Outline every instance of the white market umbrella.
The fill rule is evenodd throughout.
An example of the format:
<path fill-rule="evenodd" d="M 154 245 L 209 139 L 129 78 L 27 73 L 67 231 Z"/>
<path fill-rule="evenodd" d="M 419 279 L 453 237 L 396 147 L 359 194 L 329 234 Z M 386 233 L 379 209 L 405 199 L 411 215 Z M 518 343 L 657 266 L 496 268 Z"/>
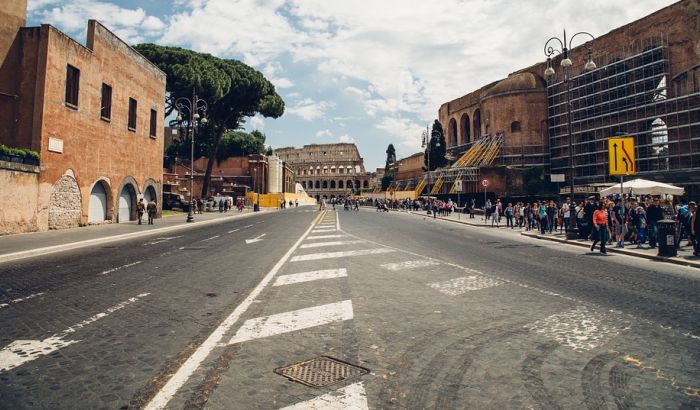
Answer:
<path fill-rule="evenodd" d="M 642 195 L 660 195 L 664 194 L 679 195 L 683 195 L 684 189 L 681 187 L 659 182 L 642 179 L 635 179 L 628 181 L 624 181 L 623 186 L 624 193 Z M 617 184 L 600 191 L 600 195 L 603 196 L 618 194 L 621 192 L 621 184 Z"/>

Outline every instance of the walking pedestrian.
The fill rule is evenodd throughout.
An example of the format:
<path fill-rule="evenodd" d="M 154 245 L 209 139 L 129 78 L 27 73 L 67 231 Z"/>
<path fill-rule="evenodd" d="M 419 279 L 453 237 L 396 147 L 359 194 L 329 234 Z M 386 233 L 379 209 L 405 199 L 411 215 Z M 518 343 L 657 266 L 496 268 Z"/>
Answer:
<path fill-rule="evenodd" d="M 607 232 L 607 216 L 606 212 L 603 208 L 603 204 L 601 202 L 593 213 L 593 217 L 592 219 L 594 230 L 594 238 L 593 243 L 591 246 L 591 251 L 595 251 L 594 250 L 596 243 L 600 242 L 600 254 L 606 254 Z"/>
<path fill-rule="evenodd" d="M 138 224 L 140 225 L 142 224 L 142 220 L 145 210 L 145 205 L 143 199 L 144 198 L 140 198 L 138 203 L 137 204 L 137 212 Z"/>
<path fill-rule="evenodd" d="M 155 200 L 150 200 L 147 206 L 148 224 L 152 225 L 153 223 L 154 225 L 154 219 L 156 215 L 157 211 L 157 204 Z"/>

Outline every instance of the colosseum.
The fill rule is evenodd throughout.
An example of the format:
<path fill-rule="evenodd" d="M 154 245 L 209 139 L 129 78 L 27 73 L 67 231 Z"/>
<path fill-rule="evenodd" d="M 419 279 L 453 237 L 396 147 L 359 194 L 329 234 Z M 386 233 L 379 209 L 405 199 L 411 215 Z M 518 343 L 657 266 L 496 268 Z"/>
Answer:
<path fill-rule="evenodd" d="M 301 148 L 287 147 L 275 149 L 274 154 L 278 156 L 291 168 L 296 172 L 296 179 L 309 195 L 319 199 L 324 198 L 328 199 L 345 196 L 349 194 L 358 194 L 363 190 L 369 190 L 372 176 L 366 172 L 363 161 L 355 144 L 349 143 L 337 143 L 335 144 L 317 144 L 305 145 Z"/>

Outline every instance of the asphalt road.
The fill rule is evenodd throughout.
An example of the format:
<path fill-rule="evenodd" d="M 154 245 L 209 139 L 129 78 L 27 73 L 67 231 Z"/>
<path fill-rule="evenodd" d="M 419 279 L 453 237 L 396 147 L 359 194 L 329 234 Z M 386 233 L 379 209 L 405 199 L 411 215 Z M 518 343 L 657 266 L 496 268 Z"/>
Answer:
<path fill-rule="evenodd" d="M 457 408 L 700 408 L 700 326 L 697 270 L 619 255 L 602 256 L 574 247 L 399 213 L 353 212 L 312 212 L 299 208 L 98 247 L 54 254 L 0 265 L 0 408 L 185 408 L 242 409 L 311 408 L 323 404 L 346 408 L 448 409 Z M 338 368 L 339 382 L 314 388 L 282 377 L 285 366 L 327 355 L 342 362 L 319 371 L 294 373 L 311 384 L 330 382 Z"/>

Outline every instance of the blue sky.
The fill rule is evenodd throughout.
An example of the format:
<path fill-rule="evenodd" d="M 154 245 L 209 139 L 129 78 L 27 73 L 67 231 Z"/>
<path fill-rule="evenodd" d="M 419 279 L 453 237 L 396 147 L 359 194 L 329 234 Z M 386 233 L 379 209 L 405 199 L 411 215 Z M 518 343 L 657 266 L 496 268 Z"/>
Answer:
<path fill-rule="evenodd" d="M 563 27 L 570 33 L 583 30 L 599 36 L 674 2 L 666 0 L 548 0 L 188 0 L 111 1 L 91 0 L 28 0 L 28 25 L 52 24 L 83 43 L 88 19 L 97 19 L 129 43 L 152 42 L 189 48 L 221 57 L 239 59 L 264 73 L 276 86 L 286 105 L 286 113 L 279 119 L 249 118 L 246 129 L 261 129 L 273 147 L 296 146 L 313 143 L 356 142 L 368 170 L 384 166 L 386 145 L 394 143 L 398 159 L 420 151 L 421 132 L 434 119 L 441 104 L 508 75 L 512 71 L 544 60 L 543 46 L 548 37 L 561 36 Z"/>

